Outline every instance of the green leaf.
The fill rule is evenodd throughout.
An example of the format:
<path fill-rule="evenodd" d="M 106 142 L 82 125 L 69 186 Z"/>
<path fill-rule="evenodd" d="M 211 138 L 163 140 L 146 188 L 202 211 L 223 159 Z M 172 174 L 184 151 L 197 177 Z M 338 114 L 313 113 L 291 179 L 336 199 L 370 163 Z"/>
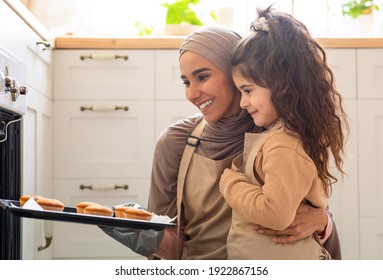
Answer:
<path fill-rule="evenodd" d="M 189 7 L 193 5 L 195 5 L 194 6 L 198 4 L 200 0 L 178 0 L 171 4 L 170 4 L 166 2 L 162 3 L 161 5 L 167 9 L 166 20 L 166 24 L 177 24 L 186 23 L 194 25 L 203 25 L 203 24 L 198 18 L 195 12 Z"/>

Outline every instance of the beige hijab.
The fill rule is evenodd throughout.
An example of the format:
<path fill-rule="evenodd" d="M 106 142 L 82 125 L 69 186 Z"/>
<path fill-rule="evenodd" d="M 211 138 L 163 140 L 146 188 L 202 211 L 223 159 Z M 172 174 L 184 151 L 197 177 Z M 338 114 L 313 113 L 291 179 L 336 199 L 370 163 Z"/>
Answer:
<path fill-rule="evenodd" d="M 210 61 L 229 77 L 231 77 L 230 64 L 230 56 L 235 46 L 241 38 L 239 34 L 227 28 L 220 26 L 207 26 L 209 27 L 204 27 L 190 34 L 184 41 L 180 48 L 180 57 L 187 51 L 192 51 L 202 56 Z"/>

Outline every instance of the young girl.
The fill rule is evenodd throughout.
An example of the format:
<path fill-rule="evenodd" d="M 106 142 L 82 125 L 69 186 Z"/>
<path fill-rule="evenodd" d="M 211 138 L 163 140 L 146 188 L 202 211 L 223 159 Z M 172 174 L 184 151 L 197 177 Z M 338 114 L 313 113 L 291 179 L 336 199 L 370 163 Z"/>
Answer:
<path fill-rule="evenodd" d="M 264 10 L 258 9 L 258 17 L 251 27 L 254 32 L 238 44 L 231 59 L 233 79 L 241 94 L 241 107 L 247 110 L 257 126 L 263 127 L 265 131 L 259 134 L 246 134 L 243 158 L 234 159 L 232 169 L 225 169 L 220 181 L 220 191 L 233 210 L 232 222 L 227 241 L 227 250 L 229 259 L 331 259 L 330 255 L 319 242 L 315 233 L 310 237 L 291 244 L 275 244 L 270 237 L 257 234 L 250 229 L 249 224 L 258 224 L 277 230 L 282 230 L 291 224 L 301 203 L 306 203 L 315 207 L 325 209 L 328 205 L 328 199 L 331 192 L 331 186 L 336 180 L 329 167 L 331 156 L 336 168 L 342 173 L 342 157 L 344 145 L 344 129 L 348 130 L 345 112 L 342 108 L 342 98 L 335 88 L 333 74 L 327 64 L 325 51 L 310 35 L 305 25 L 288 14 L 275 12 L 271 6 Z"/>

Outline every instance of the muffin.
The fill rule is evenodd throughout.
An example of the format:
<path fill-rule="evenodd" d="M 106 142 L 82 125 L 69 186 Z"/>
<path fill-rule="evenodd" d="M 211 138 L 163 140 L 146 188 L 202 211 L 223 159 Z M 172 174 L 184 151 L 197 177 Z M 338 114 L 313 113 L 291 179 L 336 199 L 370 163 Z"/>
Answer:
<path fill-rule="evenodd" d="M 104 206 L 97 204 L 93 204 L 86 206 L 84 209 L 84 214 L 93 215 L 103 216 L 107 216 L 112 217 L 114 213 L 113 209 L 109 208 L 111 207 Z"/>
<path fill-rule="evenodd" d="M 129 219 L 146 220 L 151 220 L 151 219 L 153 215 L 152 213 L 143 209 L 139 209 L 132 207 L 125 207 L 128 209 L 125 209 L 125 218 Z"/>
<path fill-rule="evenodd" d="M 65 207 L 64 203 L 56 199 L 50 198 L 41 198 L 35 201 L 45 210 L 58 211 L 60 212 L 63 211 L 64 207 Z"/>

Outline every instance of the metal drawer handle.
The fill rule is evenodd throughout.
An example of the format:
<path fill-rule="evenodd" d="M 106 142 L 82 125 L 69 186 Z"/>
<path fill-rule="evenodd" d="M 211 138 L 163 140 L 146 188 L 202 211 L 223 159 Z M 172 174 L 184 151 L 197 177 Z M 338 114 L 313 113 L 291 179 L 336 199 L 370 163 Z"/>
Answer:
<path fill-rule="evenodd" d="M 48 49 L 51 49 L 52 47 L 51 43 L 47 41 L 38 41 L 37 43 L 36 41 L 36 46 L 41 45 L 45 46 L 44 47 L 42 50 L 44 51 Z"/>
<path fill-rule="evenodd" d="M 81 55 L 80 58 L 82 60 L 90 59 L 91 60 L 115 60 L 119 59 L 128 60 L 128 55 L 112 55 L 114 54 L 109 55 L 105 54 L 101 55 L 90 54 L 88 55 Z"/>
<path fill-rule="evenodd" d="M 128 111 L 129 109 L 129 107 L 127 106 L 105 106 L 99 105 L 101 106 L 81 106 L 80 109 L 81 111 L 85 111 L 87 110 L 97 112 L 108 112 L 120 110 Z"/>
<path fill-rule="evenodd" d="M 92 190 L 110 190 L 114 189 L 114 190 L 118 189 L 122 189 L 126 190 L 130 187 L 127 184 L 121 185 L 106 184 L 92 185 L 86 185 L 82 184 L 79 186 L 81 190 L 87 189 Z"/>

